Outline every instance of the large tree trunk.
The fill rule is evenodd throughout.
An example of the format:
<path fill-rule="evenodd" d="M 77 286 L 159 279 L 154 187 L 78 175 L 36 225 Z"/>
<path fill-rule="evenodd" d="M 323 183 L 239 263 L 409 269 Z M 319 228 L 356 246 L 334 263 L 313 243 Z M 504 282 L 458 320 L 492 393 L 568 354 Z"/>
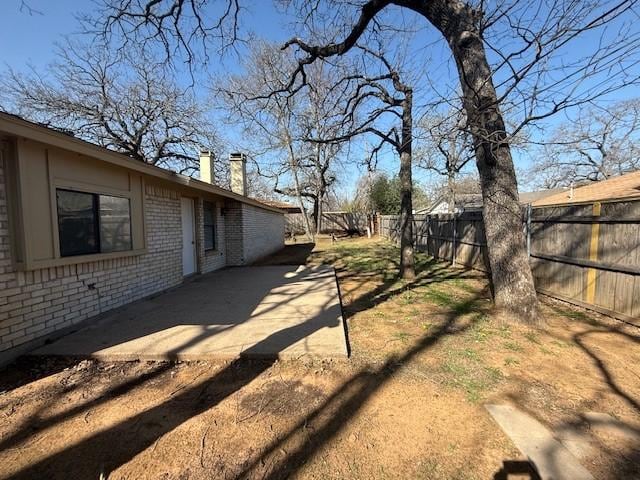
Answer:
<path fill-rule="evenodd" d="M 484 220 L 490 267 L 496 306 L 502 309 L 519 320 L 530 323 L 538 321 L 539 307 L 525 245 L 515 172 L 505 129 L 482 40 L 476 26 L 480 12 L 457 0 L 434 0 L 423 4 L 422 12 L 443 34 L 450 46 L 457 66 L 463 94 L 464 104 L 474 141 L 477 165 L 482 190 Z"/>
<path fill-rule="evenodd" d="M 412 93 L 410 89 L 405 92 L 405 98 L 403 102 L 402 125 L 402 130 L 400 150 L 400 166 L 399 177 L 401 189 L 400 232 L 400 246 L 401 250 L 399 274 L 401 278 L 408 280 L 415 279 L 414 241 L 413 230 L 412 193 Z"/>

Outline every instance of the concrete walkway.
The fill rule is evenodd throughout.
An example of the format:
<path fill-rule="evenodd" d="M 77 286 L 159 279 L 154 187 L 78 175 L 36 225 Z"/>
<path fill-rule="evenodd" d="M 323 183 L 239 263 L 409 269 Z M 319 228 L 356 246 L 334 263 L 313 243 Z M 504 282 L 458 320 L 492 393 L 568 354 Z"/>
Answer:
<path fill-rule="evenodd" d="M 201 276 L 169 292 L 121 308 L 105 315 L 94 324 L 60 339 L 35 351 L 34 355 L 55 355 L 99 358 L 104 360 L 169 359 L 199 360 L 247 357 L 296 358 L 307 356 L 318 358 L 346 358 L 347 347 L 334 268 L 324 266 L 312 268 L 301 266 L 262 266 L 231 268 Z"/>
<path fill-rule="evenodd" d="M 546 428 L 538 421 L 527 414 L 510 405 L 486 405 L 485 407 L 509 438 L 534 467 L 541 480 L 595 480 L 591 474 L 565 446 L 554 437 L 553 433 Z"/>

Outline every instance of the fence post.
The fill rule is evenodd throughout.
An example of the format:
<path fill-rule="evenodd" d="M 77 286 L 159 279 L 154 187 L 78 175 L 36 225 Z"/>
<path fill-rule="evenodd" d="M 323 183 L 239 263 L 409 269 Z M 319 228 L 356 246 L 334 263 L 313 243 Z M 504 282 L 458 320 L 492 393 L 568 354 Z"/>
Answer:
<path fill-rule="evenodd" d="M 599 220 L 596 218 L 591 225 L 591 233 L 589 249 L 589 261 L 596 262 L 598 258 L 598 248 L 600 229 Z M 595 268 L 588 268 L 587 273 L 586 303 L 593 304 L 595 303 L 595 299 L 597 276 L 597 272 Z M 598 202 L 593 203 L 592 212 L 593 216 L 595 217 L 599 217 L 601 213 L 601 204 Z"/>
<path fill-rule="evenodd" d="M 457 227 L 457 220 L 456 222 L 457 215 L 455 211 L 454 210 L 453 217 L 453 227 L 452 248 L 452 266 L 456 267 L 456 247 Z"/>
<path fill-rule="evenodd" d="M 531 255 L 531 219 L 532 207 L 530 202 L 527 206 L 526 232 L 527 246 L 527 254 L 529 258 Z"/>

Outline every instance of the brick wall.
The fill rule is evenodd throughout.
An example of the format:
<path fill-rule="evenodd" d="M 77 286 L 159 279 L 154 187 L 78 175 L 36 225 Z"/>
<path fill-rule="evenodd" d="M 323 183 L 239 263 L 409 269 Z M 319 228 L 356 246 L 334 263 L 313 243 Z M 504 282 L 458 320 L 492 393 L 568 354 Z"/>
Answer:
<path fill-rule="evenodd" d="M 3 164 L 0 158 L 0 363 L 38 344 L 37 340 L 103 312 L 177 285 L 182 282 L 181 232 L 180 205 L 178 192 L 148 185 L 145 194 L 145 222 L 148 250 L 148 254 L 22 272 L 13 270 L 11 258 Z"/>
<path fill-rule="evenodd" d="M 282 214 L 262 209 L 248 204 L 242 204 L 242 238 L 244 262 L 248 264 L 260 258 L 270 254 L 278 250 L 284 246 L 284 215 Z"/>
<path fill-rule="evenodd" d="M 207 273 L 218 269 L 224 267 L 227 263 L 225 239 L 225 223 L 224 218 L 221 214 L 222 202 L 215 202 L 215 250 L 204 251 L 204 211 L 203 206 L 204 202 L 201 198 L 196 201 L 196 219 L 198 271 L 201 273 Z"/>
<path fill-rule="evenodd" d="M 12 266 L 3 160 L 0 154 L 0 365 L 20 354 L 34 348 L 57 333 L 101 313 L 178 285 L 182 282 L 182 232 L 180 194 L 172 189 L 149 184 L 145 188 L 145 226 L 148 254 L 28 271 L 15 271 Z M 199 272 L 205 273 L 230 265 L 247 264 L 282 247 L 284 236 L 284 216 L 279 214 L 234 201 L 216 202 L 217 250 L 204 251 L 203 212 L 203 200 L 196 199 L 197 266 Z M 221 211 L 224 206 L 224 217 Z"/>
<path fill-rule="evenodd" d="M 225 204 L 225 213 L 224 217 L 225 231 L 225 243 L 226 247 L 227 265 L 236 266 L 245 264 L 243 241 L 243 223 L 242 225 L 243 212 L 242 203 L 235 201 L 227 201 Z"/>

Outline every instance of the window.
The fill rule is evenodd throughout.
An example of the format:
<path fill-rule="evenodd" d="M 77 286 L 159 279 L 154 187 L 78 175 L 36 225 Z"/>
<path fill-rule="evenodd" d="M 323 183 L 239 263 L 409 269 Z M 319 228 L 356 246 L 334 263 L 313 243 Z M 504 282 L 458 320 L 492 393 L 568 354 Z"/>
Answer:
<path fill-rule="evenodd" d="M 57 189 L 57 204 L 60 247 L 60 253 L 62 257 L 87 254 L 126 251 L 132 249 L 130 204 L 129 199 L 120 197 Z"/>
<path fill-rule="evenodd" d="M 216 216 L 215 213 L 215 204 L 208 202 L 204 202 L 204 246 L 205 250 L 215 250 L 216 246 L 215 223 Z"/>

